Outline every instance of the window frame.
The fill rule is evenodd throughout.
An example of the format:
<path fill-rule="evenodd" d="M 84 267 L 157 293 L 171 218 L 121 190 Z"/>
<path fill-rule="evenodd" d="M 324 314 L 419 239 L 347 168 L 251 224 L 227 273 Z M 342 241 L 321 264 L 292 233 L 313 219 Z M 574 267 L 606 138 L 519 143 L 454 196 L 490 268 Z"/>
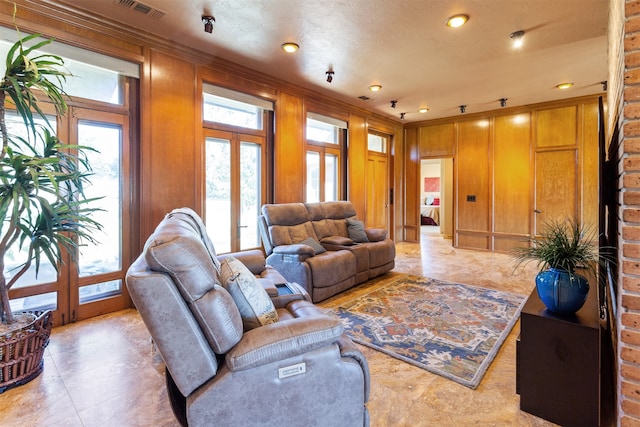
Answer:
<path fill-rule="evenodd" d="M 308 186 L 308 172 L 306 158 L 308 152 L 315 152 L 319 153 L 320 175 L 319 180 L 320 186 L 318 194 L 320 203 L 326 201 L 326 155 L 333 155 L 337 157 L 336 183 L 335 188 L 336 200 L 344 200 L 347 193 L 346 173 L 347 169 L 346 158 L 347 137 L 348 133 L 347 122 L 332 117 L 309 111 L 306 112 L 305 119 L 304 133 L 305 147 L 304 195 L 305 201 L 309 201 Z M 335 134 L 336 138 L 336 142 L 324 141 L 319 141 L 307 138 L 308 128 L 307 124 L 309 119 L 331 125 L 336 128 Z"/>

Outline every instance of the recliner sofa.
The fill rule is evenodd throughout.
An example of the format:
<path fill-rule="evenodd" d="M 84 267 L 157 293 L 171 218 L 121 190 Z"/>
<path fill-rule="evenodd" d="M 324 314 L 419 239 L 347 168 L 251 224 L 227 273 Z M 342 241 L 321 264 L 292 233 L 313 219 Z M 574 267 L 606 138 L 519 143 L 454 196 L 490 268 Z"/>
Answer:
<path fill-rule="evenodd" d="M 395 267 L 395 245 L 384 229 L 365 229 L 361 221 L 357 219 L 355 209 L 350 201 L 336 201 L 334 202 L 270 204 L 263 205 L 260 225 L 263 243 L 267 258 L 267 264 L 272 266 L 282 274 L 288 281 L 295 282 L 306 289 L 313 302 L 319 302 L 336 294 L 389 271 Z"/>
<path fill-rule="evenodd" d="M 282 295 L 273 284 L 280 274 L 265 266 L 259 251 L 217 256 L 199 216 L 189 208 L 170 212 L 146 241 L 144 250 L 127 272 L 126 281 L 130 294 L 166 365 L 167 390 L 174 413 L 183 426 L 368 426 L 369 372 L 366 359 L 344 333 L 340 321 L 314 307 L 304 289 L 288 283 L 287 292 Z M 263 285 L 276 289 L 277 295 L 270 297 Z M 239 261 L 244 258 L 249 268 Z"/>

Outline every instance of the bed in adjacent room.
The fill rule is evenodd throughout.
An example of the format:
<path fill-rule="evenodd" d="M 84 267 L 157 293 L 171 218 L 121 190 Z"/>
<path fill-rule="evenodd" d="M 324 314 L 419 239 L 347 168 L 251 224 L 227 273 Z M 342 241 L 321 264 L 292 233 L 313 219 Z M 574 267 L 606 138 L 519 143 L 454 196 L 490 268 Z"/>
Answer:
<path fill-rule="evenodd" d="M 439 225 L 440 221 L 440 199 L 433 197 L 428 197 L 424 200 L 426 204 L 421 205 L 420 213 L 421 215 L 421 225 Z"/>

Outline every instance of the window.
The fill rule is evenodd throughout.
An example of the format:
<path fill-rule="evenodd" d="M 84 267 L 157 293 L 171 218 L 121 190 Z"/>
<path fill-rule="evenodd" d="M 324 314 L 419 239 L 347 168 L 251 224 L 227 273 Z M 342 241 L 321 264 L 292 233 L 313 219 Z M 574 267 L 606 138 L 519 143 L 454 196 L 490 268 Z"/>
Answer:
<path fill-rule="evenodd" d="M 270 111 L 274 108 L 271 102 L 249 95 L 204 83 L 203 86 L 203 120 L 207 121 L 250 129 L 257 130 L 264 130 L 264 111 Z"/>
<path fill-rule="evenodd" d="M 339 144 L 339 134 L 340 128 L 336 126 L 308 117 L 306 126 L 307 136 L 307 140 L 335 144 Z"/>
<path fill-rule="evenodd" d="M 258 107 L 209 94 L 204 92 L 204 99 L 203 112 L 204 120 L 252 129 L 263 129 L 262 118 L 262 110 Z"/>
<path fill-rule="evenodd" d="M 62 43 L 54 41 L 34 52 L 56 55 L 64 59 L 64 66 L 69 73 L 62 85 L 68 95 L 111 104 L 124 105 L 124 97 L 123 82 L 125 77 L 140 78 L 139 65 L 134 63 Z M 0 27 L 0 56 L 4 58 L 16 39 L 15 30 L 10 28 Z M 27 46 L 33 46 L 45 39 L 38 37 L 29 42 Z M 0 63 L 0 72 L 4 73 L 5 63 Z M 23 32 L 23 36 L 28 34 Z"/>
<path fill-rule="evenodd" d="M 205 153 L 204 196 L 205 224 L 214 224 L 217 230 L 228 230 L 228 233 L 220 232 L 210 236 L 218 252 L 222 253 L 257 248 L 261 245 L 258 221 L 262 204 L 266 202 L 265 198 L 266 180 L 266 151 L 268 111 L 272 110 L 272 104 L 261 99 L 210 85 L 203 84 L 203 115 L 205 131 L 204 149 Z"/>
<path fill-rule="evenodd" d="M 346 184 L 341 181 L 341 177 L 346 175 L 342 171 L 346 170 L 346 165 L 341 164 L 346 138 L 347 123 L 343 121 L 313 113 L 308 113 L 306 127 L 306 202 L 311 203 L 315 202 L 339 200 L 342 192 L 342 186 Z"/>
<path fill-rule="evenodd" d="M 71 96 L 80 97 L 113 104 L 121 105 L 123 101 L 123 92 L 120 73 L 104 69 L 80 62 L 71 60 L 65 60 L 65 66 L 73 76 L 68 78 L 64 86 L 66 92 Z"/>
<path fill-rule="evenodd" d="M 380 153 L 387 153 L 387 137 L 388 136 L 369 132 L 368 137 L 368 150 Z"/>
<path fill-rule="evenodd" d="M 74 105 L 66 116 L 56 119 L 52 114 L 48 119 L 50 123 L 60 129 L 70 129 L 64 139 L 72 146 L 78 145 L 91 148 L 84 151 L 93 169 L 93 173 L 84 189 L 87 198 L 97 198 L 91 205 L 102 209 L 92 216 L 104 228 L 95 235 L 96 243 L 81 241 L 75 259 L 68 257 L 60 267 L 59 272 L 44 258 L 36 280 L 34 263 L 24 276 L 20 278 L 11 291 L 11 305 L 14 310 L 54 309 L 55 324 L 61 324 L 94 316 L 99 313 L 114 311 L 129 306 L 129 301 L 123 284 L 130 257 L 127 237 L 130 233 L 131 218 L 129 184 L 132 180 L 128 162 L 129 144 L 129 114 L 118 107 L 117 112 L 101 111 L 108 109 L 104 103 L 100 109 L 93 109 L 94 101 L 88 103 L 80 98 L 74 98 Z M 24 132 L 24 126 L 14 120 L 13 114 L 7 122 L 13 132 Z M 18 256 L 5 267 L 10 271 L 19 262 L 23 262 L 24 258 Z"/>
<path fill-rule="evenodd" d="M 99 198 L 92 203 L 103 210 L 92 217 L 103 226 L 102 231 L 96 233 L 97 244 L 81 241 L 76 256 L 66 255 L 58 271 L 44 257 L 36 280 L 34 264 L 10 291 L 12 310 L 54 309 L 54 324 L 59 325 L 128 307 L 130 303 L 123 281 L 131 259 L 129 241 L 132 212 L 130 203 L 133 178 L 129 161 L 132 145 L 129 123 L 130 118 L 137 115 L 128 102 L 134 95 L 137 85 L 134 79 L 139 77 L 139 65 L 57 42 L 44 44 L 36 53 L 60 56 L 70 74 L 62 84 L 65 91 L 73 100 L 65 117 L 56 117 L 53 106 L 45 101 L 39 105 L 48 115 L 47 120 L 57 135 L 72 150 L 79 145 L 93 148 L 98 151 L 84 150 L 94 171 L 84 189 L 88 196 Z M 0 27 L 0 55 L 4 56 L 15 41 L 15 30 Z M 8 116 L 7 124 L 14 133 L 26 133 L 22 123 Z M 10 260 L 5 268 L 9 271 L 25 259 L 18 256 Z M 33 46 L 44 40 L 35 37 L 27 46 Z"/>

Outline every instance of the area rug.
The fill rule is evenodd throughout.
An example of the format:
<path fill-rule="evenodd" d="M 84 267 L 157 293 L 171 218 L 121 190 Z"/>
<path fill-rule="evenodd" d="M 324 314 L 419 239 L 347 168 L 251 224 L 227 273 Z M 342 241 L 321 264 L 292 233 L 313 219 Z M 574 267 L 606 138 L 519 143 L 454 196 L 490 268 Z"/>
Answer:
<path fill-rule="evenodd" d="M 525 296 L 461 284 L 448 283 L 428 278 L 408 275 L 403 276 L 361 297 L 328 310 L 341 319 L 347 333 L 354 341 L 474 389 L 478 386 L 487 369 L 516 322 L 525 300 Z"/>

